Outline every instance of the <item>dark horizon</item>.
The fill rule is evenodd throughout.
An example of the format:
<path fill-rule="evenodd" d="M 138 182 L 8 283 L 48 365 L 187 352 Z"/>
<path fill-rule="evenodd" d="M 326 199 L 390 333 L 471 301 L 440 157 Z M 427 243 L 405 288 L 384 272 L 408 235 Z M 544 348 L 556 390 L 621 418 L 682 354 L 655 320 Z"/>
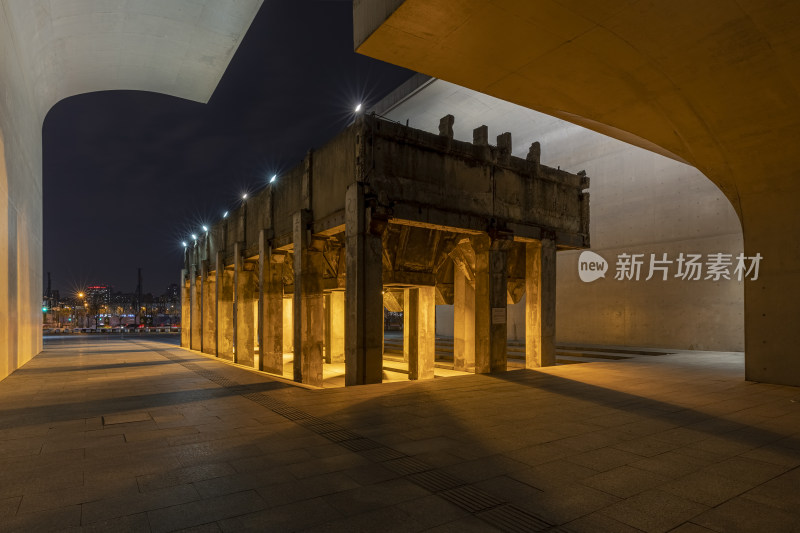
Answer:
<path fill-rule="evenodd" d="M 144 293 L 161 294 L 172 283 L 178 283 L 183 259 L 182 241 L 203 224 L 212 223 L 247 190 L 260 189 L 273 174 L 280 174 L 297 165 L 309 148 L 322 146 L 351 121 L 355 104 L 372 105 L 412 75 L 410 71 L 355 54 L 352 41 L 352 2 L 346 1 L 304 0 L 297 2 L 264 2 L 207 105 L 161 94 L 136 91 L 107 91 L 73 96 L 53 106 L 43 125 L 44 273 L 52 272 L 52 288 L 65 297 L 89 284 L 106 284 L 123 293 L 136 291 L 138 267 L 142 268 Z"/>

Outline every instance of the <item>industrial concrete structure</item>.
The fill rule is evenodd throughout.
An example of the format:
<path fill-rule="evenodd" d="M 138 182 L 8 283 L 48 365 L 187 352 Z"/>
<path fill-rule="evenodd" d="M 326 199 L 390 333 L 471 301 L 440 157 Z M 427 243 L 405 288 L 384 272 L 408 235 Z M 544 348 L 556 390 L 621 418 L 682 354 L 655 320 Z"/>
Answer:
<path fill-rule="evenodd" d="M 532 368 L 555 364 L 555 250 L 587 248 L 589 240 L 589 180 L 584 173 L 572 174 L 540 164 L 540 143 L 530 144 L 525 160 L 512 156 L 511 133 L 499 134 L 496 146 L 490 146 L 487 126 L 474 128 L 472 144 L 453 139 L 453 115 L 440 119 L 438 135 L 365 115 L 322 148 L 309 153 L 302 164 L 242 201 L 242 205 L 187 245 L 183 283 L 182 345 L 265 371 L 282 374 L 286 336 L 293 337 L 293 380 L 321 387 L 324 362 L 345 362 L 345 384 L 381 383 L 383 371 L 383 306 L 402 308 L 405 315 L 404 341 L 411 379 L 433 378 L 435 343 L 435 303 L 456 303 L 455 369 L 480 373 L 506 370 L 507 303 L 526 298 L 526 366 Z M 292 321 L 284 320 L 287 307 L 292 308 Z"/>
<path fill-rule="evenodd" d="M 589 344 L 698 350 L 744 351 L 744 284 L 758 281 L 730 279 L 681 279 L 674 264 L 666 281 L 659 277 L 646 281 L 646 270 L 639 280 L 615 280 L 615 258 L 621 254 L 666 254 L 674 260 L 683 252 L 707 256 L 723 252 L 735 258 L 743 250 L 741 228 L 735 212 L 721 191 L 694 167 L 533 110 L 440 80 L 417 74 L 372 108 L 378 115 L 435 133 L 440 116 L 452 114 L 460 118 L 454 126 L 455 139 L 467 140 L 472 136 L 467 124 L 486 124 L 491 132 L 509 130 L 515 139 L 513 155 L 524 157 L 527 146 L 536 141 L 542 142 L 542 163 L 574 172 L 586 168 L 592 176 L 591 248 L 611 263 L 605 277 L 588 284 L 580 280 L 578 266 L 579 251 L 566 251 L 557 255 L 557 343 L 574 346 Z M 509 306 L 508 337 L 511 342 L 525 339 L 524 301 Z M 453 336 L 453 306 L 437 306 L 437 335 Z"/>
<path fill-rule="evenodd" d="M 797 209 L 796 146 L 800 138 L 800 81 L 797 22 L 800 18 L 800 4 L 759 0 L 745 5 L 719 0 L 704 2 L 573 2 L 506 0 L 495 2 L 440 0 L 380 0 L 354 3 L 355 46 L 358 52 L 558 117 L 692 165 L 716 184 L 729 199 L 741 222 L 746 256 L 764 256 L 758 283 L 745 284 L 745 376 L 750 380 L 800 385 L 800 329 L 795 325 L 800 311 L 800 215 Z"/>
<path fill-rule="evenodd" d="M 201 102 L 207 102 L 261 4 L 261 0 L 225 0 L 108 2 L 97 0 L 0 0 L 0 380 L 36 355 L 42 349 L 42 125 L 49 110 L 62 99 L 82 93 L 121 89 L 151 91 Z"/>

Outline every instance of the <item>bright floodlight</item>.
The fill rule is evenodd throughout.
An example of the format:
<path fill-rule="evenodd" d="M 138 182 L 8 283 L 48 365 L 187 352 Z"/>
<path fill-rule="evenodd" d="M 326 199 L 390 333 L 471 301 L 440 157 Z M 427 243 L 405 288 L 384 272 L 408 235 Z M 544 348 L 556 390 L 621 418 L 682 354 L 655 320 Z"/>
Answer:
<path fill-rule="evenodd" d="M 204 225 L 203 224 L 202 228 L 204 232 L 208 232 L 208 227 Z"/>
<path fill-rule="evenodd" d="M 272 183 L 276 180 L 277 176 L 275 173 L 271 178 L 270 181 L 270 183 Z"/>
<path fill-rule="evenodd" d="M 197 235 L 193 234 L 191 236 L 193 240 L 197 240 Z"/>
<path fill-rule="evenodd" d="M 355 112 L 357 113 L 360 112 L 362 108 L 362 104 L 360 103 L 359 102 L 355 108 Z"/>
<path fill-rule="evenodd" d="M 248 196 L 247 192 L 246 194 L 245 192 L 242 197 L 243 200 L 246 200 Z"/>
<path fill-rule="evenodd" d="M 230 212 L 226 211 L 223 214 L 223 218 L 227 218 L 227 217 L 229 213 Z"/>
<path fill-rule="evenodd" d="M 183 241 L 182 243 L 183 247 L 187 247 L 188 246 L 187 242 Z"/>

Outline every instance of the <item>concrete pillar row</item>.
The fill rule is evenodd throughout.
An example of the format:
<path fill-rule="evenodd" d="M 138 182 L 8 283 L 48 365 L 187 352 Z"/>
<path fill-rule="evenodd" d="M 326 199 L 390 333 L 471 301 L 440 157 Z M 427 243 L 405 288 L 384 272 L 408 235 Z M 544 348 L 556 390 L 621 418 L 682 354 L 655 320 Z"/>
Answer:
<path fill-rule="evenodd" d="M 234 295 L 236 347 L 234 361 L 240 364 L 253 367 L 255 360 L 255 296 L 256 282 L 255 273 L 245 260 L 243 247 L 242 243 L 236 243 L 234 247 L 235 252 L 234 289 Z"/>
<path fill-rule="evenodd" d="M 413 380 L 434 379 L 435 349 L 435 286 L 424 286 L 404 289 L 404 314 L 408 315 L 408 328 L 404 330 L 404 346 L 408 346 L 409 379 Z"/>
<path fill-rule="evenodd" d="M 507 283 L 506 260 L 508 242 L 500 240 L 492 241 L 488 235 L 480 235 L 469 238 L 475 254 L 475 373 L 484 373 L 505 371 L 507 366 Z"/>
<path fill-rule="evenodd" d="M 322 282 L 323 266 L 322 247 L 325 241 L 318 241 L 312 238 L 309 223 L 311 219 L 310 211 L 302 210 L 295 213 L 293 219 L 294 263 L 295 280 L 294 285 L 294 381 L 316 386 L 322 386 L 323 374 L 324 314 Z"/>
<path fill-rule="evenodd" d="M 555 365 L 556 294 L 556 245 L 553 239 L 545 239 L 526 244 L 526 306 L 525 310 L 526 332 L 526 369 Z"/>
<path fill-rule="evenodd" d="M 345 358 L 346 369 L 345 382 L 348 386 L 361 384 L 378 383 L 382 381 L 383 310 L 382 279 L 382 244 L 381 235 L 376 231 L 371 231 L 372 214 L 365 204 L 364 183 L 357 182 L 348 186 L 345 207 L 346 273 Z"/>
<path fill-rule="evenodd" d="M 259 343 L 260 356 L 256 367 L 260 370 L 283 375 L 283 338 L 284 334 L 283 321 L 283 264 L 286 256 L 282 254 L 273 254 L 271 247 L 266 238 L 266 232 L 262 230 L 259 236 Z"/>

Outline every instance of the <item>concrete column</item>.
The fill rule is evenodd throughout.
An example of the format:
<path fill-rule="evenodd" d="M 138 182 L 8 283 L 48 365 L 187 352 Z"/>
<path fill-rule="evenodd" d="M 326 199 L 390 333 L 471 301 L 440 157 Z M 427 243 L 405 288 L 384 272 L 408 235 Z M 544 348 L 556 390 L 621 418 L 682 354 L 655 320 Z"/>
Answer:
<path fill-rule="evenodd" d="M 258 365 L 259 370 L 283 375 L 283 262 L 286 256 L 282 254 L 273 254 L 263 229 L 259 239 L 259 267 L 260 271 L 259 280 L 260 287 L 259 296 L 259 307 L 260 339 L 259 343 L 260 355 Z"/>
<path fill-rule="evenodd" d="M 225 263 L 220 252 L 218 256 L 217 283 L 218 292 L 217 307 L 217 329 L 218 333 L 217 346 L 217 356 L 229 360 L 234 360 L 234 354 L 235 343 L 234 332 L 234 300 L 233 302 L 234 271 L 225 268 Z"/>
<path fill-rule="evenodd" d="M 526 329 L 526 368 L 535 368 L 555 365 L 556 284 L 556 249 L 555 242 L 550 239 L 545 239 L 526 244 L 526 307 L 525 311 Z"/>
<path fill-rule="evenodd" d="M 345 291 L 337 290 L 339 291 L 333 291 L 326 295 L 326 361 L 330 363 L 344 363 L 345 359 Z"/>
<path fill-rule="evenodd" d="M 255 357 L 255 293 L 256 285 L 255 272 L 250 270 L 243 256 L 241 246 L 237 243 L 235 247 L 236 252 L 235 277 L 235 294 L 234 298 L 236 313 L 236 341 L 235 362 L 247 366 L 254 367 Z"/>
<path fill-rule="evenodd" d="M 471 238 L 476 257 L 475 280 L 475 373 L 486 373 L 506 370 L 507 353 L 507 293 L 506 250 L 502 241 L 491 242 L 487 235 Z"/>
<path fill-rule="evenodd" d="M 201 268 L 202 284 L 202 314 L 203 318 L 202 331 L 202 351 L 207 354 L 216 355 L 216 277 L 210 271 L 208 261 L 204 261 Z"/>
<path fill-rule="evenodd" d="M 323 355 L 324 333 L 323 328 L 324 316 L 322 282 L 323 268 L 322 249 L 313 243 L 308 225 L 310 218 L 310 211 L 300 211 L 294 214 L 293 223 L 294 251 L 294 271 L 295 275 L 294 292 L 294 380 L 299 382 L 316 386 L 323 386 Z"/>
<path fill-rule="evenodd" d="M 199 272 L 197 267 L 194 263 L 190 268 L 190 286 L 191 308 L 191 316 L 190 320 L 191 326 L 190 349 L 195 350 L 201 350 L 202 323 L 201 308 L 201 284 L 199 281 Z"/>
<path fill-rule="evenodd" d="M 190 348 L 191 324 L 191 294 L 187 270 L 183 269 L 181 273 L 181 346 L 185 348 Z"/>
<path fill-rule="evenodd" d="M 283 311 L 283 330 L 285 333 L 283 336 L 283 353 L 294 353 L 294 315 L 293 311 L 294 305 L 294 300 L 293 295 L 288 297 L 284 297 L 282 305 Z"/>
<path fill-rule="evenodd" d="M 434 379 L 435 345 L 435 287 L 426 286 L 404 290 L 404 314 L 408 315 L 409 332 L 404 332 L 404 346 L 406 339 L 409 347 L 409 379 L 413 380 L 428 379 Z"/>
<path fill-rule="evenodd" d="M 371 214 L 365 206 L 364 187 L 362 183 L 354 183 L 348 187 L 346 195 L 345 221 L 346 225 L 346 298 L 345 357 L 346 369 L 345 380 L 346 386 L 382 382 L 383 306 L 382 283 L 382 243 L 380 235 L 370 231 Z"/>
<path fill-rule="evenodd" d="M 475 372 L 475 290 L 464 273 L 460 268 L 454 268 L 454 370 L 469 372 Z"/>

